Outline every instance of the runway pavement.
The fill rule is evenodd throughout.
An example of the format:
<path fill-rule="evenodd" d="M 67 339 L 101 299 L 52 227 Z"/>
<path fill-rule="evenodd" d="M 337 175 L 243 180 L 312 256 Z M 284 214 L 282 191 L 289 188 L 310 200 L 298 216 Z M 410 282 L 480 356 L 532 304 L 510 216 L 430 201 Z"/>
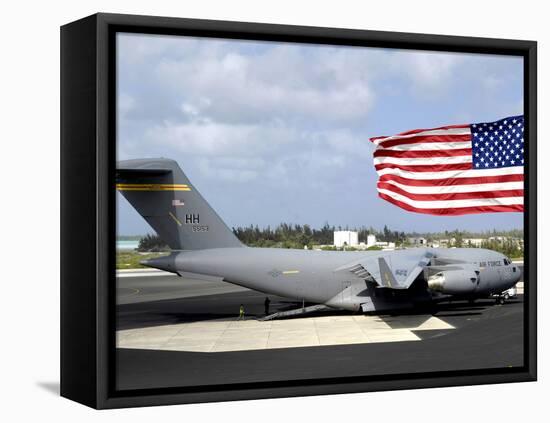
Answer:
<path fill-rule="evenodd" d="M 463 303 L 440 304 L 434 315 L 417 312 L 401 315 L 366 316 L 343 312 L 329 312 L 303 318 L 262 322 L 256 319 L 264 315 L 263 302 L 265 294 L 221 282 L 210 282 L 186 279 L 154 272 L 139 272 L 133 275 L 120 277 L 117 281 L 117 389 L 140 389 L 159 387 L 206 385 L 224 380 L 228 383 L 299 378 L 387 374 L 414 371 L 434 371 L 516 366 L 523 366 L 523 295 L 499 307 L 491 300 L 479 300 L 474 304 Z M 271 296 L 271 312 L 297 307 L 293 300 Z M 248 320 L 236 321 L 240 303 L 244 304 Z"/>
<path fill-rule="evenodd" d="M 237 292 L 244 291 L 248 291 L 248 289 L 228 283 L 182 278 L 170 273 L 150 269 L 152 270 L 141 270 L 130 272 L 119 272 L 117 275 L 117 304 L 129 304 L 190 297 Z"/>

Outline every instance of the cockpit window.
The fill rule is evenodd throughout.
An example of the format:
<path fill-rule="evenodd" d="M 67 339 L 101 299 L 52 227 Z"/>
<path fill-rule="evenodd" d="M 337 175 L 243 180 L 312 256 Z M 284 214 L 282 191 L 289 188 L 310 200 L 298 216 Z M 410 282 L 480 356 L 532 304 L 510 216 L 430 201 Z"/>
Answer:
<path fill-rule="evenodd" d="M 507 258 L 505 258 L 503 259 L 504 265 L 510 265 L 511 263 L 511 261 Z"/>

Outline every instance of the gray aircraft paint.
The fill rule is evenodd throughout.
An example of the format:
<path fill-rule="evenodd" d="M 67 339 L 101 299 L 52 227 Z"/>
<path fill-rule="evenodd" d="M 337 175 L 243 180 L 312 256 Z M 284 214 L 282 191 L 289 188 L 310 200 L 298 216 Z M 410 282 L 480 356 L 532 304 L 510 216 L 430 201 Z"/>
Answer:
<path fill-rule="evenodd" d="M 241 243 L 191 183 L 175 161 L 167 159 L 137 159 L 117 162 L 117 187 L 122 194 L 173 250 L 192 250 L 218 247 L 243 247 Z"/>
<path fill-rule="evenodd" d="M 490 250 L 473 248 L 440 249 L 420 248 L 391 251 L 372 251 L 362 252 L 316 251 L 270 248 L 250 248 L 243 246 L 221 219 L 202 197 L 174 161 L 166 159 L 144 159 L 119 162 L 117 166 L 117 186 L 126 198 L 168 244 L 174 250 L 170 256 L 144 261 L 145 265 L 176 273 L 208 278 L 221 278 L 226 281 L 262 292 L 342 309 L 370 311 L 396 309 L 443 299 L 484 297 L 504 291 L 515 284 L 520 278 L 519 269 L 502 254 Z M 433 282 L 434 290 L 427 285 Z M 445 288 L 454 294 L 445 293 Z"/>

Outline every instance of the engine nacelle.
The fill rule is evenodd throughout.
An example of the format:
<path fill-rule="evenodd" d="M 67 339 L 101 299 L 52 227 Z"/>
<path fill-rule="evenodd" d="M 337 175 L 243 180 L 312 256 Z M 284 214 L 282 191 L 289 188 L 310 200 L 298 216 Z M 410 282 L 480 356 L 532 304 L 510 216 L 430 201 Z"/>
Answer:
<path fill-rule="evenodd" d="M 463 295 L 472 294 L 477 288 L 479 280 L 479 272 L 472 270 L 449 270 L 447 271 L 443 271 L 429 277 L 427 283 L 429 289 L 445 294 L 452 295 Z"/>

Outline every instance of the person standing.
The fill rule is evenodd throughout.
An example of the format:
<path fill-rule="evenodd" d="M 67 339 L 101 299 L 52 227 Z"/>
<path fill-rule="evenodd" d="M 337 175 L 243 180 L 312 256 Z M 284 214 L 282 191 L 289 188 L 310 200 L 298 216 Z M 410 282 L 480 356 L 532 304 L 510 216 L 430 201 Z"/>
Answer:
<path fill-rule="evenodd" d="M 242 304 L 240 304 L 239 311 L 239 315 L 238 320 L 244 320 L 245 314 L 244 305 Z"/>
<path fill-rule="evenodd" d="M 270 301 L 269 297 L 266 297 L 264 303 L 264 310 L 266 317 L 269 313 Z"/>

